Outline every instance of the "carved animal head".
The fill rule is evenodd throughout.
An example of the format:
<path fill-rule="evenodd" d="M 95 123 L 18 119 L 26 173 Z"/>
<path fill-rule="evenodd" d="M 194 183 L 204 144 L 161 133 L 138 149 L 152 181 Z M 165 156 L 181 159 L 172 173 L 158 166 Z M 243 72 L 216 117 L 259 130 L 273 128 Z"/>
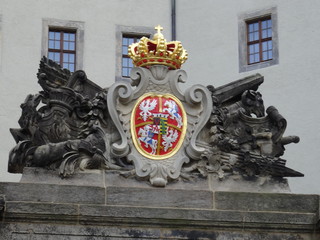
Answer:
<path fill-rule="evenodd" d="M 242 95 L 241 97 L 241 101 L 243 105 L 243 109 L 244 108 L 247 115 L 251 116 L 251 114 L 255 114 L 257 117 L 261 117 L 265 116 L 265 110 L 262 98 L 262 95 L 258 92 L 251 90 L 246 90 Z"/>

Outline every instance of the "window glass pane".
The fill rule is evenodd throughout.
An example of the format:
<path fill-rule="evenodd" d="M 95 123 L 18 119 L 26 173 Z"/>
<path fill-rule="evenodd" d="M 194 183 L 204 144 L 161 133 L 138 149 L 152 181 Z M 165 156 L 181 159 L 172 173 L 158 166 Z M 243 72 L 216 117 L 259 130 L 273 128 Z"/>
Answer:
<path fill-rule="evenodd" d="M 249 24 L 249 32 L 253 32 L 253 24 Z"/>
<path fill-rule="evenodd" d="M 264 61 L 268 59 L 268 52 L 263 52 L 262 57 L 263 57 L 262 60 Z"/>
<path fill-rule="evenodd" d="M 48 53 L 48 58 L 52 60 L 54 60 L 54 54 L 51 52 Z"/>
<path fill-rule="evenodd" d="M 263 42 L 262 45 L 262 51 L 266 51 L 268 46 L 267 42 Z"/>
<path fill-rule="evenodd" d="M 263 30 L 262 33 L 262 39 L 267 38 L 267 30 Z"/>
<path fill-rule="evenodd" d="M 250 55 L 249 58 L 249 64 L 254 63 L 254 55 Z"/>
<path fill-rule="evenodd" d="M 253 62 L 259 62 L 260 60 L 259 54 L 255 54 L 254 57 L 255 55 L 255 61 Z"/>
<path fill-rule="evenodd" d="M 64 68 L 68 69 L 68 65 L 69 64 L 65 63 L 63 64 L 63 68 Z"/>
<path fill-rule="evenodd" d="M 72 73 L 73 72 L 75 71 L 75 65 L 73 64 L 69 64 L 69 69 Z"/>
<path fill-rule="evenodd" d="M 69 50 L 69 44 L 68 43 L 70 42 L 63 42 L 63 49 L 65 50 Z"/>
<path fill-rule="evenodd" d="M 60 41 L 54 41 L 54 49 L 60 49 Z"/>
<path fill-rule="evenodd" d="M 70 63 L 74 63 L 75 61 L 75 54 L 69 54 L 69 61 Z"/>
<path fill-rule="evenodd" d="M 254 40 L 258 40 L 259 38 L 259 32 L 254 32 Z"/>
<path fill-rule="evenodd" d="M 60 32 L 55 32 L 54 34 L 54 38 L 57 40 L 60 40 Z"/>
<path fill-rule="evenodd" d="M 122 41 L 122 45 L 128 45 L 128 41 L 126 37 L 123 37 Z"/>
<path fill-rule="evenodd" d="M 272 59 L 273 58 L 273 54 L 272 51 L 268 51 L 269 59 Z"/>
<path fill-rule="evenodd" d="M 255 53 L 259 52 L 259 44 L 254 44 L 254 51 Z"/>
<path fill-rule="evenodd" d="M 267 21 L 262 21 L 261 26 L 262 24 L 262 29 L 266 29 L 267 27 Z"/>
<path fill-rule="evenodd" d="M 272 20 L 271 19 L 267 21 L 267 27 L 270 28 L 272 27 Z"/>
<path fill-rule="evenodd" d="M 69 62 L 69 54 L 65 53 L 63 55 L 63 61 L 65 62 Z"/>
<path fill-rule="evenodd" d="M 128 66 L 128 58 L 123 58 L 123 66 L 126 67 Z"/>
<path fill-rule="evenodd" d="M 49 32 L 49 39 L 54 39 L 54 32 Z"/>
<path fill-rule="evenodd" d="M 254 25 L 254 31 L 258 31 L 259 27 L 259 24 L 257 23 L 252 24 Z"/>
<path fill-rule="evenodd" d="M 64 41 L 68 41 L 69 39 L 69 34 L 68 33 L 64 33 L 63 35 L 64 37 Z"/>
<path fill-rule="evenodd" d="M 253 33 L 249 33 L 249 40 L 250 42 L 253 41 Z"/>
<path fill-rule="evenodd" d="M 60 64 L 60 53 L 54 53 L 54 59 L 53 60 L 59 64 Z"/>
<path fill-rule="evenodd" d="M 255 46 L 251 45 L 249 47 L 249 54 L 255 53 L 254 52 L 254 47 Z"/>
<path fill-rule="evenodd" d="M 130 68 L 126 68 L 126 76 L 129 77 L 130 75 L 131 69 Z"/>
<path fill-rule="evenodd" d="M 52 49 L 54 48 L 54 41 L 53 40 L 49 40 L 49 48 Z"/>
<path fill-rule="evenodd" d="M 267 34 L 268 37 L 272 37 L 272 29 L 268 29 Z"/>
<path fill-rule="evenodd" d="M 130 46 L 133 42 L 134 44 L 134 39 L 132 38 L 130 38 L 128 42 L 128 43 Z"/>
<path fill-rule="evenodd" d="M 70 50 L 74 51 L 75 49 L 75 43 L 74 42 L 70 42 L 69 45 L 69 50 Z"/>
<path fill-rule="evenodd" d="M 75 41 L 75 33 L 70 33 L 69 36 L 69 40 L 71 41 Z"/>
<path fill-rule="evenodd" d="M 128 53 L 128 48 L 125 46 L 123 46 L 122 49 L 122 53 L 123 55 L 127 55 Z"/>
<path fill-rule="evenodd" d="M 129 67 L 132 68 L 133 68 L 133 64 L 132 60 L 129 60 Z"/>
<path fill-rule="evenodd" d="M 268 41 L 268 50 L 271 50 L 272 48 L 272 40 Z"/>

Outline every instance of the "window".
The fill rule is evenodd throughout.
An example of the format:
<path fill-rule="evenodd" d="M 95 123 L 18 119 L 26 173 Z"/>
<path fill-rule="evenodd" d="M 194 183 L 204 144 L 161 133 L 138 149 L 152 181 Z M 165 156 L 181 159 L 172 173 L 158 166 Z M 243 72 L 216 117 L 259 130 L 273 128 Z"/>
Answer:
<path fill-rule="evenodd" d="M 72 21 L 61 20 L 53 19 L 43 19 L 42 34 L 42 46 L 41 57 L 46 56 L 50 59 L 56 62 L 61 66 L 68 69 L 72 72 L 83 68 L 84 36 L 84 22 Z"/>
<path fill-rule="evenodd" d="M 64 68 L 65 68 L 73 72 L 75 71 L 76 49 L 76 32 L 74 31 L 67 30 L 49 29 L 48 38 L 48 58 L 54 61 Z"/>
<path fill-rule="evenodd" d="M 135 42 L 139 41 L 142 36 L 150 37 L 154 33 L 154 29 L 155 28 L 151 27 L 127 26 L 116 25 L 116 63 L 115 65 L 116 69 L 115 80 L 129 80 L 130 73 L 132 68 L 133 68 L 133 64 L 131 59 L 128 55 L 128 46 Z"/>
<path fill-rule="evenodd" d="M 122 77 L 128 77 L 130 76 L 130 72 L 133 67 L 133 63 L 131 58 L 128 55 L 128 48 L 131 44 L 139 41 L 144 35 L 128 35 L 124 34 L 122 38 Z M 149 37 L 149 34 L 148 36 L 145 37 Z"/>
<path fill-rule="evenodd" d="M 248 44 L 247 42 L 248 58 L 248 64 L 253 64 L 270 60 L 272 60 L 272 21 L 270 17 L 263 19 L 255 20 L 247 23 L 247 38 Z"/>
<path fill-rule="evenodd" d="M 277 12 L 275 7 L 270 9 L 262 10 L 254 13 L 246 14 L 239 16 L 239 72 L 249 71 L 267 67 L 278 64 L 279 62 L 278 42 L 277 19 Z"/>

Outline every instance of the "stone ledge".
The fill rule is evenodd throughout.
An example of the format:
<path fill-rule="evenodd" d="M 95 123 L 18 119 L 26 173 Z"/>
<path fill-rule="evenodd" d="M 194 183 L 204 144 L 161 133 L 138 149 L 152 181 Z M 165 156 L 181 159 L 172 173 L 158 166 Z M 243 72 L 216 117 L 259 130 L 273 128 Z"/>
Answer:
<path fill-rule="evenodd" d="M 319 234 L 306 233 L 286 232 L 252 231 L 248 231 L 231 229 L 219 230 L 211 228 L 198 229 L 188 228 L 183 229 L 171 228 L 151 228 L 123 226 L 122 227 L 114 226 L 109 226 L 71 225 L 43 224 L 20 224 L 18 229 L 14 223 L 3 223 L 0 227 L 0 236 L 4 239 L 26 239 L 41 240 L 45 239 L 52 240 L 71 240 L 88 239 L 92 240 L 119 239 L 133 240 L 140 239 L 157 239 L 188 240 L 192 239 L 213 240 L 245 239 L 256 240 L 319 240 Z"/>
<path fill-rule="evenodd" d="M 319 195 L 305 195 L 281 193 L 261 193 L 239 192 L 215 192 L 215 205 L 216 209 L 227 210 L 255 211 L 266 211 L 287 212 L 310 213 L 317 213 L 319 210 Z"/>
<path fill-rule="evenodd" d="M 97 204 L 105 204 L 105 188 L 92 186 L 70 185 L 44 184 L 36 183 L 0 183 L 0 194 L 4 194 L 6 198 L 6 201 L 15 201 L 38 202 L 68 203 Z"/>
<path fill-rule="evenodd" d="M 66 178 L 60 178 L 58 170 L 51 170 L 43 168 L 33 167 L 25 167 L 20 181 L 22 183 L 31 183 L 48 184 L 67 185 L 96 186 L 100 187 L 104 187 L 104 180 L 105 170 L 92 170 L 80 171 L 76 173 L 70 177 Z"/>
<path fill-rule="evenodd" d="M 121 171 L 113 170 L 91 170 L 79 171 L 70 177 L 62 179 L 57 170 L 50 170 L 42 168 L 30 167 L 24 168 L 22 177 L 20 183 L 27 183 L 51 184 L 66 185 L 94 186 L 99 187 L 111 186 L 137 188 L 158 189 L 150 185 L 149 181 L 140 181 L 131 176 L 127 178 L 120 175 Z M 235 175 L 225 176 L 222 182 L 215 174 L 209 174 L 208 178 L 198 177 L 188 181 L 174 181 L 169 183 L 165 188 L 166 189 L 197 190 L 220 191 L 236 192 L 279 193 L 290 193 L 289 187 L 286 179 L 279 179 L 267 177 L 260 177 L 256 179 L 246 180 L 243 177 Z"/>
<path fill-rule="evenodd" d="M 75 224 L 113 226 L 129 226 L 159 228 L 179 228 L 177 229 L 192 228 L 196 229 L 203 228 L 215 228 L 220 229 L 224 228 L 243 229 L 261 229 L 295 231 L 299 230 L 309 232 L 314 230 L 318 220 L 317 214 L 313 213 L 300 213 L 292 212 L 288 213 L 270 212 L 255 212 L 237 211 L 215 210 L 203 210 L 171 208 L 161 208 L 122 206 L 82 205 L 74 204 L 66 204 L 23 202 L 9 202 L 6 202 L 6 209 L 3 218 L 3 222 L 24 222 L 33 223 L 37 222 L 46 223 L 65 224 L 63 223 Z"/>
<path fill-rule="evenodd" d="M 191 190 L 169 189 L 157 189 L 153 188 L 148 189 L 144 188 L 113 187 L 112 187 L 107 187 L 106 193 L 107 201 L 107 205 L 116 205 L 137 206 L 160 207 L 187 208 L 213 209 L 213 194 L 211 191 L 197 190 L 189 191 Z"/>

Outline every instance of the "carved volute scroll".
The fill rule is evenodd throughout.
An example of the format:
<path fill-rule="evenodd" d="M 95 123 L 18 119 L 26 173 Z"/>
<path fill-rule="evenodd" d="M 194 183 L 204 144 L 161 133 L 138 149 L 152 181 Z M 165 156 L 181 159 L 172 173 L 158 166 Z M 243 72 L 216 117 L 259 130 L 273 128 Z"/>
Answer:
<path fill-rule="evenodd" d="M 137 176 L 144 178 L 149 177 L 152 185 L 159 186 L 166 186 L 168 179 L 175 179 L 179 177 L 182 164 L 190 161 L 190 157 L 196 159 L 200 159 L 200 155 L 206 150 L 196 145 L 196 138 L 200 131 L 209 119 L 212 106 L 210 91 L 203 86 L 197 85 L 190 88 L 183 94 L 177 85 L 180 81 L 181 75 L 186 76 L 182 70 L 168 70 L 168 67 L 160 65 L 153 65 L 150 69 L 140 68 L 133 68 L 131 75 L 134 77 L 133 82 L 139 82 L 134 88 L 125 88 L 126 93 L 131 93 L 131 97 L 124 95 L 132 101 L 123 101 L 123 97 L 118 95 L 118 86 L 129 86 L 125 83 L 116 82 L 110 89 L 112 94 L 108 95 L 110 99 L 116 99 L 112 102 L 108 100 L 109 109 L 117 109 L 117 113 L 115 112 L 110 114 L 116 126 L 120 126 L 118 130 L 121 136 L 121 142 L 130 148 L 130 152 L 128 156 L 128 160 L 134 163 Z M 172 121 L 172 124 L 177 123 L 176 129 L 180 128 L 186 130 L 181 135 L 182 139 L 174 154 L 169 154 L 167 158 L 166 152 L 170 153 L 166 147 L 170 144 L 175 144 L 178 139 L 173 139 L 174 133 L 178 135 L 178 132 L 172 127 L 164 126 L 168 129 L 166 133 L 158 136 L 159 140 L 148 137 L 146 131 L 153 134 L 158 130 L 150 130 L 158 126 L 154 124 L 146 125 L 146 127 L 140 129 L 140 133 L 133 136 L 132 134 L 134 126 L 130 125 L 134 117 L 132 116 L 134 107 L 138 108 L 137 103 L 138 99 L 147 94 L 154 96 L 164 96 L 163 101 L 167 101 L 168 103 L 162 112 L 166 121 L 171 121 L 170 115 L 175 106 L 170 105 L 170 95 L 172 99 L 177 99 L 185 115 L 179 123 L 179 119 Z M 157 104 L 155 97 L 152 102 L 146 99 L 144 107 L 152 109 L 152 103 Z M 145 109 L 149 113 L 148 120 L 156 119 L 158 113 L 152 113 Z M 159 148 L 165 148 L 164 157 L 155 153 L 156 150 L 160 152 Z M 139 146 L 141 140 L 146 146 L 146 154 Z M 190 149 L 192 156 L 185 149 Z M 147 153 L 148 148 L 152 154 Z M 186 126 L 181 126 L 183 121 Z M 163 141 L 164 145 L 159 142 Z M 136 76 L 140 76 L 138 80 Z"/>

